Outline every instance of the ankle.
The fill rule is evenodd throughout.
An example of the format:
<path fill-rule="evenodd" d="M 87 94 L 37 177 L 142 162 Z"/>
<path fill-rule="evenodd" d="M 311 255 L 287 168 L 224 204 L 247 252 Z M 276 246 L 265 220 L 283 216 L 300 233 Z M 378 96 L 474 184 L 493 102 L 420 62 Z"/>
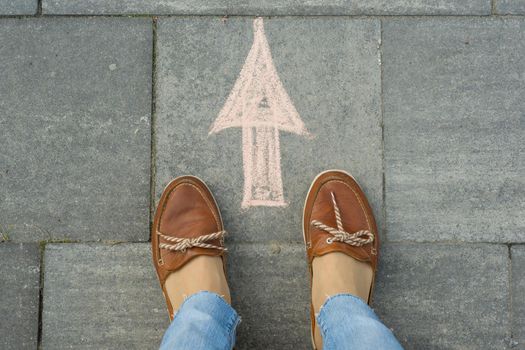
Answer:
<path fill-rule="evenodd" d="M 365 302 L 368 302 L 369 295 L 373 276 L 373 271 L 369 263 L 362 262 L 342 253 L 334 252 L 313 259 L 312 267 L 313 271 L 312 288 L 312 300 L 314 305 L 314 309 L 317 313 L 327 298 L 339 294 L 351 294 L 360 298 Z"/>
<path fill-rule="evenodd" d="M 181 269 L 174 272 L 167 277 L 165 284 L 166 291 L 174 310 L 178 309 L 185 299 L 194 294 L 204 291 L 212 292 L 222 297 L 226 302 L 231 303 L 231 298 L 229 289 L 224 272 L 222 258 L 209 256 L 198 256 L 187 263 Z"/>

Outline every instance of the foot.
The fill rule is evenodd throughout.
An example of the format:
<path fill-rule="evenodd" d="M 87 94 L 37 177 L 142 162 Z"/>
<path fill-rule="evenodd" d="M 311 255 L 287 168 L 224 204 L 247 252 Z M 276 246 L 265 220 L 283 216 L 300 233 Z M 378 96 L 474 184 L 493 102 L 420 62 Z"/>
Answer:
<path fill-rule="evenodd" d="M 309 191 L 305 207 L 303 225 L 312 285 L 312 308 L 311 313 L 314 348 L 322 350 L 322 338 L 314 316 L 319 312 L 326 299 L 337 294 L 351 294 L 369 302 L 377 263 L 377 255 L 378 243 L 377 230 L 374 218 L 365 196 L 360 187 L 350 175 L 339 171 L 328 171 L 318 176 Z"/>
<path fill-rule="evenodd" d="M 174 313 L 179 309 L 181 304 L 191 295 L 202 291 L 207 291 L 215 293 L 221 296 L 227 302 L 231 305 L 231 298 L 229 289 L 224 272 L 222 257 L 204 256 L 200 256 L 191 260 L 180 269 L 170 274 L 166 280 L 165 287 L 169 299 L 173 308 Z"/>
<path fill-rule="evenodd" d="M 170 319 L 188 296 L 203 291 L 209 291 L 222 296 L 230 304 L 230 294 L 225 274 L 224 257 L 226 251 L 223 242 L 225 232 L 223 228 L 222 220 L 214 198 L 205 184 L 197 178 L 190 176 L 184 176 L 173 180 L 165 189 L 159 202 L 152 228 L 152 245 L 153 261 L 166 301 Z"/>

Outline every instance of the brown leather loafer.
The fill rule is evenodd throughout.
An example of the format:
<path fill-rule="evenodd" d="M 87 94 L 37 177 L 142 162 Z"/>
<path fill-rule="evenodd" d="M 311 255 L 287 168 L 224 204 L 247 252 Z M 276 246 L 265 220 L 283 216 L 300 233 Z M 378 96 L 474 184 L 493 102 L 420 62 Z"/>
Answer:
<path fill-rule="evenodd" d="M 153 262 L 165 297 L 170 318 L 173 319 L 173 309 L 165 289 L 165 282 L 169 274 L 179 269 L 192 259 L 200 255 L 215 256 L 221 256 L 225 267 L 225 258 L 224 237 L 225 233 L 220 213 L 215 200 L 209 189 L 203 181 L 193 176 L 183 176 L 175 179 L 169 183 L 163 192 L 156 211 L 151 233 Z"/>
<path fill-rule="evenodd" d="M 312 286 L 312 262 L 314 258 L 333 252 L 340 252 L 350 256 L 360 261 L 371 263 L 374 275 L 367 303 L 370 303 L 377 265 L 379 240 L 376 223 L 371 209 L 366 197 L 360 187 L 352 176 L 342 171 L 336 170 L 330 170 L 319 174 L 313 182 L 307 195 L 303 215 L 303 232 L 307 253 L 308 264 L 310 273 L 310 286 Z M 315 315 L 313 304 L 311 304 L 311 326 L 312 342 L 314 346 Z"/>

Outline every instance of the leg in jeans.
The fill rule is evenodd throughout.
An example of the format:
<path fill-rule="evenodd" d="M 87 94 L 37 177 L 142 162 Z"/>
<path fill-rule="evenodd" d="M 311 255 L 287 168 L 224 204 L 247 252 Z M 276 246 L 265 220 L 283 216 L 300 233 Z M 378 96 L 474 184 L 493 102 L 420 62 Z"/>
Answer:
<path fill-rule="evenodd" d="M 402 348 L 391 333 L 379 320 L 367 304 L 369 302 L 378 261 L 379 237 L 372 210 L 362 189 L 352 176 L 342 171 L 332 170 L 321 173 L 314 180 L 308 193 L 303 214 L 303 230 L 311 276 L 312 298 L 311 312 L 312 336 L 315 350 L 352 349 L 376 349 L 389 350 Z"/>
<path fill-rule="evenodd" d="M 163 192 L 156 212 L 151 231 L 153 264 L 156 270 L 166 301 L 166 305 L 172 322 L 162 342 L 161 350 L 206 350 L 210 349 L 231 350 L 234 344 L 235 329 L 240 319 L 230 305 L 231 297 L 225 274 L 225 253 L 224 238 L 225 232 L 218 207 L 208 187 L 198 178 L 191 176 L 182 176 L 170 182 Z"/>
<path fill-rule="evenodd" d="M 160 349 L 163 350 L 231 350 L 235 342 L 235 331 L 240 319 L 234 309 L 221 297 L 214 293 L 204 291 L 192 295 L 185 300 L 175 315 L 171 324 L 164 336 Z"/>
<path fill-rule="evenodd" d="M 358 350 L 402 350 L 402 348 L 390 330 L 384 325 L 380 321 L 373 311 L 362 299 L 350 294 L 338 294 L 327 299 L 316 318 L 322 335 L 324 350 Z"/>

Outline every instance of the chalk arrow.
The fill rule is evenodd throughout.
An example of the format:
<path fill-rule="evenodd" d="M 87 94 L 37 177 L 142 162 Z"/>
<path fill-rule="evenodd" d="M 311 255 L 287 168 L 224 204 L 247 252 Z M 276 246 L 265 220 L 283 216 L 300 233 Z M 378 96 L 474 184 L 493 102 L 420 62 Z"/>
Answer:
<path fill-rule="evenodd" d="M 254 38 L 253 43 L 243 67 L 225 104 L 210 129 L 209 134 L 216 133 L 226 128 L 237 127 L 242 128 L 243 165 L 244 169 L 244 191 L 242 207 L 259 206 L 285 206 L 281 173 L 280 130 L 306 136 L 310 135 L 305 126 L 278 76 L 271 54 L 269 45 L 265 35 L 262 18 L 256 18 L 253 24 Z"/>

